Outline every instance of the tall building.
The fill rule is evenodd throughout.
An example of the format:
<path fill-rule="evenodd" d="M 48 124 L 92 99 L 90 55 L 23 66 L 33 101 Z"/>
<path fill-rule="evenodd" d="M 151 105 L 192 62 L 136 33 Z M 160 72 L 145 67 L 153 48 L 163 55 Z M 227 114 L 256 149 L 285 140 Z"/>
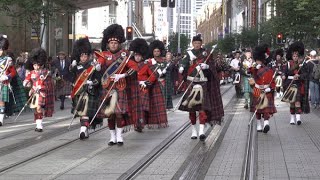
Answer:
<path fill-rule="evenodd" d="M 177 7 L 181 6 L 180 7 L 180 22 L 179 20 L 180 32 L 182 34 L 184 34 L 190 38 L 194 35 L 194 16 L 193 5 L 194 0 L 178 0 L 179 4 L 178 2 Z M 176 13 L 178 13 L 179 9 L 179 8 L 176 8 Z M 174 22 L 176 25 L 177 20 Z"/>
<path fill-rule="evenodd" d="M 203 6 L 208 0 L 195 0 L 195 11 L 197 15 L 199 13 L 199 9 L 200 11 Z"/>

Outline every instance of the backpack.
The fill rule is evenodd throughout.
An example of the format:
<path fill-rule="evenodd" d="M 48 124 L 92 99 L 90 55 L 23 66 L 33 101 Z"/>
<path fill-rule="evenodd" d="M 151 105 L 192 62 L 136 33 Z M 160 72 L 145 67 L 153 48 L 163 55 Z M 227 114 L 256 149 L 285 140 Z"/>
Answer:
<path fill-rule="evenodd" d="M 319 80 L 320 78 L 320 63 L 318 60 L 318 64 L 317 64 L 312 61 L 310 61 L 314 66 L 313 67 L 312 76 L 315 80 Z"/>

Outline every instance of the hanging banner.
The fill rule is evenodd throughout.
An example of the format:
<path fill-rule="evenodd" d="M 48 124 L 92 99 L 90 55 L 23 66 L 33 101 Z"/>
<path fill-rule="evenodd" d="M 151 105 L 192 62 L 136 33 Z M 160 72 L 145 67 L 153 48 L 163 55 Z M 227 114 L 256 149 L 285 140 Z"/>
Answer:
<path fill-rule="evenodd" d="M 252 4 L 251 17 L 251 27 L 255 27 L 256 26 L 257 18 L 257 4 L 256 0 L 252 0 Z"/>

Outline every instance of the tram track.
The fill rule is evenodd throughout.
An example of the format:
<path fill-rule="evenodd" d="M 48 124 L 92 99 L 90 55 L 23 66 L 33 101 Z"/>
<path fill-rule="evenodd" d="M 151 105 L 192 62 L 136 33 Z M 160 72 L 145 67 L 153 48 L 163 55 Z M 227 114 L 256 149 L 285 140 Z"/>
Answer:
<path fill-rule="evenodd" d="M 191 125 L 189 121 L 188 121 L 182 125 L 176 132 L 172 134 L 166 139 L 162 142 L 156 147 L 148 154 L 136 164 L 131 168 L 120 176 L 118 179 L 121 180 L 129 180 L 134 179 L 145 169 L 155 160 L 171 145 L 187 130 L 191 127 Z M 233 89 L 233 85 L 224 90 L 221 94 L 221 96 L 225 95 L 229 90 Z M 206 135 L 208 136 L 211 132 L 213 128 L 207 130 Z M 231 100 L 226 107 L 231 107 L 232 98 Z M 199 141 L 198 144 L 199 145 L 203 144 L 203 142 Z"/>
<path fill-rule="evenodd" d="M 190 123 L 186 121 L 179 129 L 176 133 L 171 134 L 169 138 L 166 139 L 149 153 L 147 156 L 137 163 L 140 164 L 140 167 L 135 169 L 137 170 L 133 173 L 133 177 L 138 174 L 139 174 L 140 170 L 144 169 L 147 165 L 151 163 L 177 139 L 190 127 Z M 7 166 L 0 169 L 0 175 L 19 167 L 34 161 L 38 159 L 53 153 L 58 150 L 68 146 L 75 142 L 80 141 L 78 138 L 75 138 L 57 146 L 51 148 L 45 151 L 29 157 L 25 159 Z M 50 178 L 48 179 L 55 179 L 59 177 L 76 167 L 76 166 L 62 173 L 54 175 Z M 107 128 L 108 127 L 103 127 L 89 134 L 93 135 Z M 231 86 L 226 88 L 222 94 L 223 95 L 230 90 L 234 86 Z M 90 159 L 96 155 L 92 155 L 92 156 L 85 160 L 83 161 L 86 161 Z M 105 147 L 102 149 L 108 148 L 110 147 Z M 97 152 L 95 153 L 101 153 L 99 152 L 101 151 Z M 74 128 L 71 129 L 74 130 Z"/>

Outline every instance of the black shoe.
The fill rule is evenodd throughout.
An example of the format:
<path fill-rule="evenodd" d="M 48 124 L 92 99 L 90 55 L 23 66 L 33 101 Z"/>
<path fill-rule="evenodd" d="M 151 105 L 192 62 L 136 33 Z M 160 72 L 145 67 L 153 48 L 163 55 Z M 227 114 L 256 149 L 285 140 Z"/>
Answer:
<path fill-rule="evenodd" d="M 266 133 L 270 130 L 270 126 L 268 125 L 266 125 L 263 130 L 264 133 Z"/>
<path fill-rule="evenodd" d="M 201 135 L 200 136 L 200 141 L 205 141 L 206 137 L 207 136 L 203 134 Z"/>
<path fill-rule="evenodd" d="M 248 104 L 245 104 L 244 108 L 247 109 L 248 109 Z"/>
<path fill-rule="evenodd" d="M 112 146 L 116 144 L 115 142 L 111 141 L 109 141 L 108 144 L 110 146 Z"/>
<path fill-rule="evenodd" d="M 64 105 L 61 105 L 60 108 L 60 110 L 64 110 Z"/>
<path fill-rule="evenodd" d="M 197 136 L 192 136 L 191 139 L 197 139 Z"/>
<path fill-rule="evenodd" d="M 85 133 L 86 132 L 81 132 L 80 135 L 80 139 L 82 140 L 86 138 Z"/>
<path fill-rule="evenodd" d="M 295 125 L 295 123 L 293 122 L 291 123 L 289 124 L 291 125 Z"/>
<path fill-rule="evenodd" d="M 300 121 L 302 120 L 298 120 L 297 123 L 297 125 L 301 125 L 302 122 Z"/>
<path fill-rule="evenodd" d="M 1 121 L 0 124 L 1 127 L 3 125 Z"/>
<path fill-rule="evenodd" d="M 140 133 L 144 132 L 141 130 L 143 129 L 139 127 L 134 129 L 136 130 L 135 131 Z"/>
<path fill-rule="evenodd" d="M 118 146 L 121 146 L 125 143 L 122 142 L 117 142 Z"/>
<path fill-rule="evenodd" d="M 44 130 L 36 128 L 35 127 L 35 131 L 38 132 L 42 132 Z"/>

